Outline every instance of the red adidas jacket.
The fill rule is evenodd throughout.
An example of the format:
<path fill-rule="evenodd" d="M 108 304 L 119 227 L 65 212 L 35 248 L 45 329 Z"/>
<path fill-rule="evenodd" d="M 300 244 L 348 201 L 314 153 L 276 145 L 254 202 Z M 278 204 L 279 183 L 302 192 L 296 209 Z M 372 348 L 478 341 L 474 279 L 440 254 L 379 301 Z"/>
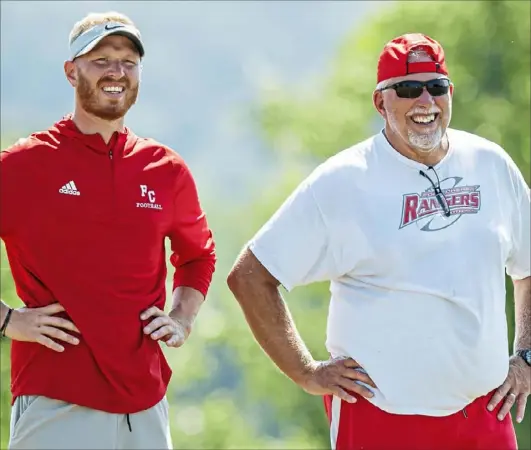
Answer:
<path fill-rule="evenodd" d="M 99 135 L 83 135 L 68 116 L 48 130 L 38 133 L 0 153 L 0 236 L 4 241 L 18 296 L 29 307 L 41 307 L 58 301 L 81 332 L 80 343 L 76 346 L 65 343 L 65 352 L 58 353 L 34 343 L 12 342 L 11 370 L 13 399 L 20 395 L 41 395 L 113 413 L 132 413 L 146 409 L 161 401 L 172 373 L 159 343 L 144 335 L 140 312 L 153 305 L 164 310 L 166 295 L 165 283 L 167 272 L 164 242 L 168 237 L 172 246 L 170 260 L 174 268 L 173 287 L 190 286 L 206 295 L 215 268 L 215 244 L 200 204 L 192 175 L 179 155 L 153 140 L 137 137 L 130 130 L 115 134 L 108 146 Z"/>

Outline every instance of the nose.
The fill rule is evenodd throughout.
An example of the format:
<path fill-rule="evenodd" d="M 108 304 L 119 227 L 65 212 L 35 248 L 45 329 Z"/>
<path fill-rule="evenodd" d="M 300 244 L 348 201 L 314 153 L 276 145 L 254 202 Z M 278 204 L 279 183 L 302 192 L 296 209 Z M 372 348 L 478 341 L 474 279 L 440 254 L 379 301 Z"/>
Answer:
<path fill-rule="evenodd" d="M 418 102 L 424 104 L 434 104 L 435 102 L 433 98 L 429 93 L 426 88 L 427 87 L 424 87 L 422 93 L 418 98 Z"/>
<path fill-rule="evenodd" d="M 116 60 L 111 62 L 110 62 L 108 66 L 108 75 L 112 75 L 118 79 L 119 79 L 125 76 L 126 72 L 124 67 L 121 61 Z"/>

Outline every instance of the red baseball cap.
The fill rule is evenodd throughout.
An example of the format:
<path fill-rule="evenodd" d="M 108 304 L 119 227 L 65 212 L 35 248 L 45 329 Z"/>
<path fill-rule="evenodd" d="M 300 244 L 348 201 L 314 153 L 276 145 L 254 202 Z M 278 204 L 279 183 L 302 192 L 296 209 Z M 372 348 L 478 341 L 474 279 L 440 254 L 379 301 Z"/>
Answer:
<path fill-rule="evenodd" d="M 377 71 L 377 83 L 391 78 L 400 77 L 410 74 L 417 73 L 427 73 L 432 72 L 448 76 L 443 48 L 439 43 L 428 36 L 418 33 L 405 34 L 390 41 L 386 44 L 379 57 Z M 427 55 L 431 57 L 432 61 L 421 62 L 409 61 L 410 55 L 413 51 L 420 51 L 424 51 Z"/>

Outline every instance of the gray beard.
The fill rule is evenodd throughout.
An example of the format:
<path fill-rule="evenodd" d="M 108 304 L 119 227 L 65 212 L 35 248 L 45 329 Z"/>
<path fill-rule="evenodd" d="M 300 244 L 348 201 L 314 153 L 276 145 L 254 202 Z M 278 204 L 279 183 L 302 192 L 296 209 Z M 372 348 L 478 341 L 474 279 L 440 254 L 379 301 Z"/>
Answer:
<path fill-rule="evenodd" d="M 428 153 L 438 149 L 443 137 L 442 131 L 439 127 L 434 133 L 426 134 L 418 134 L 408 130 L 408 141 L 411 147 L 419 151 L 424 153 Z"/>

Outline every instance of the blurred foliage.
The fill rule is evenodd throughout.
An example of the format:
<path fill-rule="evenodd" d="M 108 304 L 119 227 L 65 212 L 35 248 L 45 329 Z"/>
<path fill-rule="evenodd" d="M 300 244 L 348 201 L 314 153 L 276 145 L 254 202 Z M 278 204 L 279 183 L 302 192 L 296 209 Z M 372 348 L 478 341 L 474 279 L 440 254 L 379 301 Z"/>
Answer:
<path fill-rule="evenodd" d="M 237 209 L 229 203 L 220 204 L 214 192 L 200 192 L 217 243 L 219 260 L 209 296 L 199 315 L 193 332 L 185 346 L 177 350 L 165 350 L 174 372 L 169 394 L 172 434 L 175 448 L 189 449 L 254 448 L 274 449 L 329 448 L 328 427 L 320 398 L 307 395 L 283 375 L 269 360 L 256 343 L 236 302 L 226 287 L 225 278 L 241 248 L 315 165 L 337 152 L 369 136 L 382 125 L 372 105 L 377 57 L 386 41 L 403 33 L 415 31 L 426 33 L 443 43 L 455 88 L 453 127 L 477 133 L 502 145 L 513 157 L 530 182 L 530 3 L 525 1 L 407 2 L 387 4 L 347 38 L 319 83 L 314 81 L 295 92 L 293 87 L 264 89 L 257 115 L 267 139 L 276 150 L 280 168 L 276 177 L 256 189 L 255 201 L 244 209 Z M 297 289 L 285 296 L 303 338 L 316 358 L 326 358 L 325 340 L 328 286 L 321 283 Z M 6 448 L 9 423 L 9 345 L 1 342 L 1 399 L 0 448 Z M 0 296 L 10 305 L 19 305 L 2 247 Z M 525 423 L 516 426 L 521 449 L 531 449 L 530 410 L 528 406 Z M 511 343 L 514 333 L 512 286 L 508 283 L 507 308 Z"/>
<path fill-rule="evenodd" d="M 529 135 L 530 113 L 530 3 L 525 1 L 511 1 L 421 2 L 409 1 L 398 4 L 384 13 L 379 9 L 376 16 L 368 20 L 342 45 L 320 92 L 313 85 L 295 96 L 291 87 L 289 96 L 281 89 L 270 88 L 264 91 L 265 112 L 262 116 L 264 130 L 279 151 L 302 152 L 321 159 L 366 138 L 368 131 L 381 123 L 372 106 L 372 92 L 376 83 L 376 67 L 379 54 L 387 41 L 406 32 L 419 32 L 428 34 L 443 45 L 451 78 L 455 85 L 452 126 L 481 135 L 498 143 L 509 152 L 524 173 L 526 180 L 530 180 L 530 139 Z M 307 91 L 314 93 L 310 99 Z"/>

